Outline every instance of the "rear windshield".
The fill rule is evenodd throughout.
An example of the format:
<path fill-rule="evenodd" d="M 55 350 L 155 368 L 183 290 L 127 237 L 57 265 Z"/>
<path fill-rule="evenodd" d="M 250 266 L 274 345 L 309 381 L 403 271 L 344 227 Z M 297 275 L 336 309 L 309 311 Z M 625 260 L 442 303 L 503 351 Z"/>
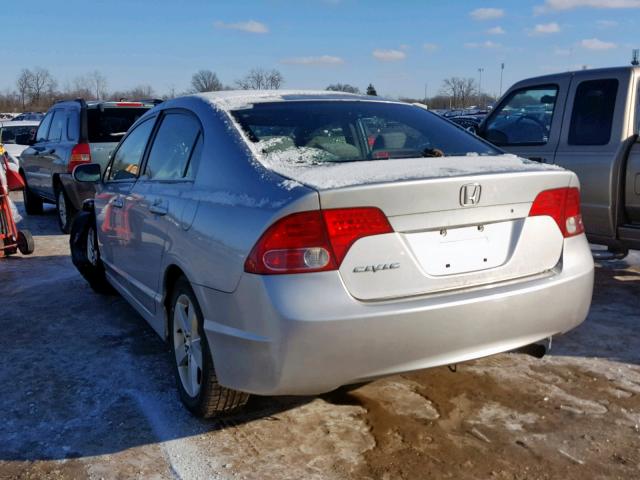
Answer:
<path fill-rule="evenodd" d="M 372 160 L 473 155 L 497 155 L 501 153 L 487 143 L 423 108 L 405 104 L 359 101 L 298 101 L 292 102 L 259 103 L 247 109 L 233 111 L 232 114 L 262 153 L 288 162 L 313 164 L 329 162 L 350 162 Z"/>
<path fill-rule="evenodd" d="M 1 130 L 1 143 L 6 144 L 13 144 L 28 145 L 30 141 L 35 138 L 35 133 L 39 126 L 4 126 Z"/>
<path fill-rule="evenodd" d="M 122 138 L 133 123 L 145 113 L 149 110 L 147 108 L 114 107 L 112 108 L 105 108 L 102 111 L 97 108 L 91 108 L 87 110 L 88 116 L 88 139 L 90 143 L 113 142 L 118 142 Z"/>

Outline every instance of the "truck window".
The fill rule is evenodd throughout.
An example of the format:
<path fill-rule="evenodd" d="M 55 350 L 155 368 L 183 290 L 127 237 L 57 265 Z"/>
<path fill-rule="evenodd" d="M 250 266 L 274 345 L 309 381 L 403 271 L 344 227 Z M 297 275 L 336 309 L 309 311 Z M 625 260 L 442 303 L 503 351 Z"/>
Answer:
<path fill-rule="evenodd" d="M 502 103 L 491 117 L 485 127 L 485 139 L 499 146 L 545 145 L 548 141 L 559 88 L 555 85 L 543 86 L 529 87 L 514 91 L 509 96 L 506 101 Z"/>
<path fill-rule="evenodd" d="M 609 143 L 611 135 L 612 125 L 618 87 L 618 79 L 582 81 L 577 87 L 573 106 L 568 141 L 569 145 L 605 145 Z"/>

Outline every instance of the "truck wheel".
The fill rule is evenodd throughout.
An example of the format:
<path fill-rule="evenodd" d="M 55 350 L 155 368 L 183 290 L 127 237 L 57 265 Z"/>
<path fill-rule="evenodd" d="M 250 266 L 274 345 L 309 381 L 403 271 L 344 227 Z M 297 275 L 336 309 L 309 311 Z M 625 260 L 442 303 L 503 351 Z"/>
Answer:
<path fill-rule="evenodd" d="M 169 312 L 169 328 L 173 362 L 180 399 L 187 408 L 198 417 L 209 418 L 238 409 L 246 404 L 250 395 L 246 393 L 237 391 L 221 386 L 217 380 L 207 340 L 203 328 L 203 316 L 190 284 L 184 278 L 180 278 L 174 288 L 171 297 Z"/>
<path fill-rule="evenodd" d="M 95 292 L 108 295 L 117 293 L 114 288 L 110 285 L 106 277 L 104 265 L 100 257 L 95 226 L 95 217 L 93 212 L 83 212 L 78 213 L 73 223 L 70 234 L 70 246 L 72 261 L 77 269 Z"/>
<path fill-rule="evenodd" d="M 29 255 L 33 253 L 35 249 L 35 243 L 32 235 L 29 230 L 21 230 L 18 232 L 17 245 L 18 249 L 22 255 Z"/>
<path fill-rule="evenodd" d="M 63 233 L 70 233 L 72 223 L 77 212 L 71 203 L 66 194 L 63 187 L 60 184 L 56 190 L 56 204 L 59 227 Z"/>
<path fill-rule="evenodd" d="M 25 182 L 25 187 L 23 190 L 23 199 L 25 210 L 28 215 L 39 215 L 43 213 L 43 200 L 37 195 L 32 192 L 29 187 L 24 176 L 22 177 Z"/>

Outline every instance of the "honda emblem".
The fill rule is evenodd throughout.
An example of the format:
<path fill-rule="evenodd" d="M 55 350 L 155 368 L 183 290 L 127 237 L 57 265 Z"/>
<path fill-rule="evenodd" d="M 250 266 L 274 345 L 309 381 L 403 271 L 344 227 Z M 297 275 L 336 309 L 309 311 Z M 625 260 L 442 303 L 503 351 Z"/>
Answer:
<path fill-rule="evenodd" d="M 473 183 L 471 184 L 466 184 L 461 187 L 460 194 L 460 204 L 465 207 L 478 205 L 481 195 L 481 185 L 478 183 Z"/>

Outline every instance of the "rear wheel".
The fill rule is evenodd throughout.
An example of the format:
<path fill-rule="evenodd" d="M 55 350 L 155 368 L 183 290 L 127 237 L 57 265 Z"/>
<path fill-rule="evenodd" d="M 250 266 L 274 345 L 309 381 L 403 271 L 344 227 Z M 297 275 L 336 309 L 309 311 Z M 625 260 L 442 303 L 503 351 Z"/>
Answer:
<path fill-rule="evenodd" d="M 23 198 L 25 210 L 28 215 L 38 215 L 43 213 L 43 200 L 37 195 L 31 191 L 26 181 L 27 180 L 23 178 L 25 181 L 25 186 L 23 190 Z"/>
<path fill-rule="evenodd" d="M 59 226 L 63 233 L 70 233 L 72 223 L 77 213 L 75 209 L 69 200 L 62 186 L 58 186 L 56 194 L 56 205 L 57 209 Z"/>
<path fill-rule="evenodd" d="M 208 418 L 235 410 L 245 405 L 249 397 L 247 393 L 237 391 L 221 386 L 217 380 L 209 347 L 203 329 L 203 317 L 192 289 L 186 279 L 180 278 L 174 288 L 170 303 L 169 320 L 169 328 L 174 367 L 180 398 L 187 408 L 196 416 Z"/>
<path fill-rule="evenodd" d="M 35 245 L 33 237 L 29 230 L 20 230 L 18 233 L 17 243 L 17 247 L 21 254 L 25 255 L 29 255 L 33 253 L 35 249 Z"/>

